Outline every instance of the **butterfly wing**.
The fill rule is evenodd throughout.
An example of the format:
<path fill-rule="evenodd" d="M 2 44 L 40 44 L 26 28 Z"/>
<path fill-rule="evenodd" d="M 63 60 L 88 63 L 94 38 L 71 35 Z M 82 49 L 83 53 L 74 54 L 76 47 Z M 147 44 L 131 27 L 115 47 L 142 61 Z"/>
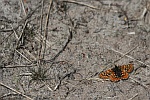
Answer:
<path fill-rule="evenodd" d="M 100 78 L 105 79 L 109 79 L 110 75 L 111 77 L 112 71 L 110 68 L 109 70 L 107 70 L 103 72 L 102 71 L 99 75 Z"/>
<path fill-rule="evenodd" d="M 115 73 L 113 71 L 109 78 L 112 82 L 116 82 L 120 80 L 121 78 L 122 77 L 117 77 Z"/>
<path fill-rule="evenodd" d="M 110 70 L 107 70 L 103 72 L 102 71 L 99 75 L 100 78 L 105 79 L 109 79 L 113 82 L 116 82 L 120 80 L 120 79 L 121 78 L 117 77 L 116 76 L 112 69 L 108 69 Z"/>
<path fill-rule="evenodd" d="M 105 79 L 109 79 L 113 82 L 116 82 L 122 79 L 126 79 L 130 76 L 129 75 L 128 73 L 132 72 L 134 68 L 133 65 L 134 64 L 127 64 L 129 65 L 117 66 L 122 70 L 118 70 L 116 71 L 121 71 L 121 76 L 117 75 L 117 72 L 113 70 L 115 68 L 110 69 L 100 73 L 99 76 L 100 78 Z"/>
<path fill-rule="evenodd" d="M 122 74 L 121 79 L 128 79 L 129 75 L 127 72 L 123 71 L 122 70 Z"/>
<path fill-rule="evenodd" d="M 128 73 L 131 73 L 133 70 L 134 69 L 133 64 L 130 64 L 126 65 L 122 65 L 121 67 L 122 75 L 121 79 L 128 79 L 129 75 Z"/>
<path fill-rule="evenodd" d="M 133 64 L 129 64 L 127 65 L 122 65 L 121 68 L 122 72 L 124 72 L 131 73 L 133 70 L 134 69 Z"/>

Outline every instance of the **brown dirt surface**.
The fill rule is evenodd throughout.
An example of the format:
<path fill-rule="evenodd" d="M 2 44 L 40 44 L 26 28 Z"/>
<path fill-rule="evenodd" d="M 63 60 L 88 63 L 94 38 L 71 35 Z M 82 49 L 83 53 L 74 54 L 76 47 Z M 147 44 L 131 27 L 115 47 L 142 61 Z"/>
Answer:
<path fill-rule="evenodd" d="M 150 25 L 150 0 L 0 0 L 0 90 L 0 100 L 150 100 Z M 103 71 L 111 68 L 117 65 L 127 65 L 130 63 L 134 63 L 134 68 L 133 72 L 129 74 L 129 78 L 125 80 L 121 80 L 117 82 L 112 82 L 109 80 L 104 80 L 99 78 L 99 73 Z"/>

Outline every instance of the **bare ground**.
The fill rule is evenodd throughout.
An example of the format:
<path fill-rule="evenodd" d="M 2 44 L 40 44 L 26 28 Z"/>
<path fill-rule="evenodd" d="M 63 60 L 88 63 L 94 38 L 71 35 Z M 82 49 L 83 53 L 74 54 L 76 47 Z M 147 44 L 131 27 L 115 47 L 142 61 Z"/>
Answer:
<path fill-rule="evenodd" d="M 35 0 L 37 1 L 29 0 L 0 0 L 0 51 L 0 90 L 0 100 L 150 100 L 150 32 L 150 0 L 75 0 L 77 1 L 69 0 Z M 102 71 L 110 68 L 116 65 L 128 65 L 131 61 L 134 65 L 134 71 L 132 72 L 127 80 L 122 80 L 118 82 L 112 82 L 109 80 L 103 80 L 98 77 L 98 74 Z"/>

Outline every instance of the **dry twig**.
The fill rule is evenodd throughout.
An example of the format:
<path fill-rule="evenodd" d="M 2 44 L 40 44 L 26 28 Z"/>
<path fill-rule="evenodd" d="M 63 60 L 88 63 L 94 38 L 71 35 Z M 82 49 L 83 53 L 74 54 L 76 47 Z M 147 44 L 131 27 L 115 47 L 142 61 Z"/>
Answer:
<path fill-rule="evenodd" d="M 33 100 L 33 99 L 26 95 L 21 93 L 21 92 L 18 91 L 6 85 L 1 82 L 0 81 L 0 85 L 16 93 L 21 95 L 29 100 Z"/>
<path fill-rule="evenodd" d="M 43 21 L 43 12 L 44 4 L 44 0 L 42 0 L 42 3 L 41 14 L 40 27 L 40 33 L 42 36 L 43 25 L 42 27 L 43 23 L 42 25 Z M 41 55 L 42 45 L 42 38 L 41 36 L 39 40 L 40 44 L 40 47 L 38 52 L 38 56 L 39 58 L 37 59 L 41 59 Z"/>
<path fill-rule="evenodd" d="M 15 68 L 26 67 L 30 67 L 37 66 L 37 64 L 33 64 L 29 65 L 8 65 L 4 67 L 1 68 Z"/>
<path fill-rule="evenodd" d="M 120 54 L 134 60 L 148 67 L 150 67 L 150 65 L 148 65 L 143 62 L 132 57 L 133 56 L 126 55 L 123 53 L 112 48 L 108 48 L 108 49 Z"/>
<path fill-rule="evenodd" d="M 131 79 L 135 82 L 142 86 L 146 89 L 149 89 L 149 87 L 148 87 L 144 84 L 143 84 L 139 81 L 131 77 L 128 77 Z"/>
<path fill-rule="evenodd" d="M 25 1 L 21 0 L 21 4 L 23 9 L 23 11 L 26 17 L 26 14 L 27 16 L 24 4 L 24 2 Z"/>
<path fill-rule="evenodd" d="M 100 9 L 92 5 L 87 4 L 85 3 L 72 0 L 62 0 L 62 2 L 66 2 L 73 3 L 85 6 L 90 7 L 90 8 L 100 10 Z"/>
<path fill-rule="evenodd" d="M 62 49 L 49 61 L 54 61 L 65 49 L 71 40 L 72 40 L 73 34 L 71 29 L 69 29 L 69 32 L 70 34 L 67 41 Z"/>
<path fill-rule="evenodd" d="M 17 50 L 15 50 L 15 51 L 28 61 L 31 63 L 32 61 L 27 58 L 27 57 Z"/>
<path fill-rule="evenodd" d="M 138 97 L 138 94 L 137 92 L 134 96 L 127 100 L 131 100 L 134 99 L 137 95 Z"/>
<path fill-rule="evenodd" d="M 136 46 L 127 52 L 121 57 L 115 61 L 113 62 L 115 63 L 121 59 L 132 51 L 139 46 L 137 44 Z"/>
<path fill-rule="evenodd" d="M 46 18 L 45 31 L 43 43 L 43 54 L 42 58 L 44 59 L 44 57 L 46 49 L 46 43 L 48 32 L 48 28 L 49 20 L 49 16 L 52 5 L 53 0 L 50 0 L 50 3 L 48 13 Z"/>

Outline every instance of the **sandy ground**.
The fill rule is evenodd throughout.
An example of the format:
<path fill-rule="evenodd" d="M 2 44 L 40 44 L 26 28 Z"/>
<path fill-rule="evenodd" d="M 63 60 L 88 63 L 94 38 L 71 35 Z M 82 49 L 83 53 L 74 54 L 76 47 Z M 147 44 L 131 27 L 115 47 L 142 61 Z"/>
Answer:
<path fill-rule="evenodd" d="M 50 3 L 51 0 L 32 0 L 0 0 L 0 78 L 0 100 L 150 100 L 150 25 L 150 0 L 75 0 L 77 1 L 69 0 L 54 0 Z M 110 68 L 114 67 L 114 65 L 128 65 L 131 61 L 134 65 L 134 69 L 127 80 L 121 80 L 118 82 L 112 82 L 109 80 L 104 80 L 99 78 L 99 73 Z"/>

